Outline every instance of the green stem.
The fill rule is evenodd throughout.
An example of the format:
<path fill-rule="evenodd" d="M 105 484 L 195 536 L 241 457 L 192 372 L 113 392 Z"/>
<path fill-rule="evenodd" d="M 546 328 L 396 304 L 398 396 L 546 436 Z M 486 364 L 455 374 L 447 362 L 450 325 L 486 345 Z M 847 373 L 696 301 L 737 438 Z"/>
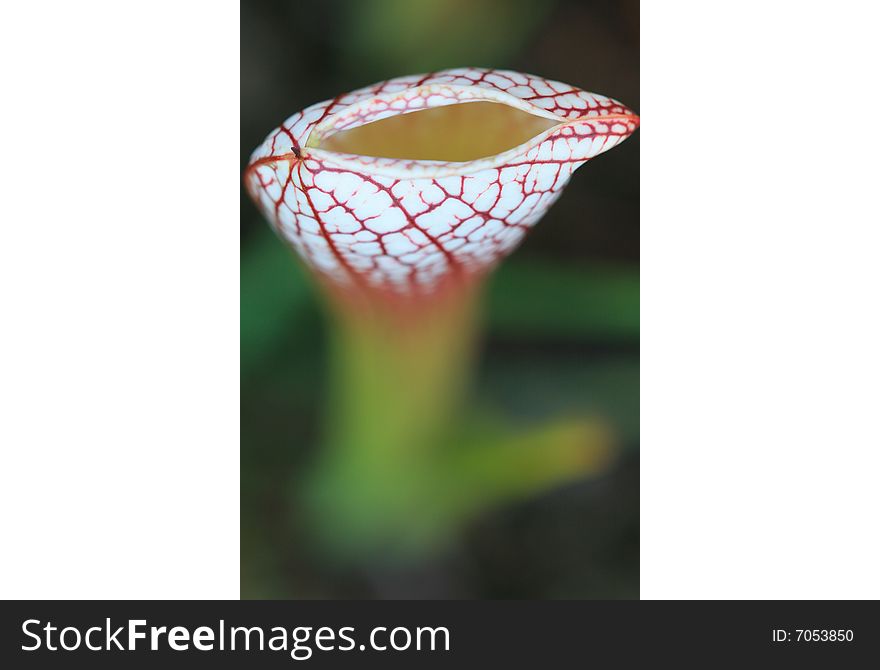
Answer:
<path fill-rule="evenodd" d="M 598 470 L 609 452 L 606 433 L 584 420 L 567 421 L 530 431 L 483 431 L 476 438 L 467 425 L 465 406 L 478 331 L 477 309 L 478 291 L 466 284 L 421 303 L 370 299 L 364 302 L 334 301 L 331 390 L 326 409 L 326 441 L 310 483 L 307 500 L 320 544 L 335 558 L 363 561 L 376 557 L 409 557 L 444 542 L 466 519 L 496 504 L 531 494 L 577 475 Z"/>
<path fill-rule="evenodd" d="M 476 309 L 477 295 L 472 286 L 462 286 L 422 304 L 373 300 L 356 304 L 336 300 L 332 331 L 331 388 L 326 414 L 326 442 L 310 494 L 315 518 L 323 520 L 318 531 L 334 555 L 368 555 L 376 552 L 404 554 L 414 551 L 437 535 L 437 498 L 437 477 L 447 445 L 455 431 L 469 379 L 477 330 Z"/>

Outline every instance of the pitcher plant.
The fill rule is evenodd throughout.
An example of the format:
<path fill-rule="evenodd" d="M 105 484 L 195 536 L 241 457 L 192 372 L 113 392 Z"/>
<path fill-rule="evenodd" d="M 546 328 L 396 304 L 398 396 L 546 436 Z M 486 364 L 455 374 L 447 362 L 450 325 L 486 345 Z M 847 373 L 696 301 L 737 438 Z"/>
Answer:
<path fill-rule="evenodd" d="M 313 523 L 313 538 L 331 556 L 354 560 L 413 556 L 449 541 L 464 522 L 492 507 L 601 470 L 613 453 L 613 438 L 603 423 L 591 418 L 562 419 L 524 431 L 483 419 L 470 410 L 468 388 L 479 329 L 479 302 L 485 277 L 548 211 L 578 167 L 628 138 L 640 124 L 637 115 L 616 100 L 538 76 L 503 70 L 464 68 L 391 79 L 311 106 L 289 118 L 255 150 L 244 175 L 247 190 L 278 235 L 305 261 L 325 297 L 332 324 L 331 390 L 326 402 L 324 440 L 300 501 Z"/>

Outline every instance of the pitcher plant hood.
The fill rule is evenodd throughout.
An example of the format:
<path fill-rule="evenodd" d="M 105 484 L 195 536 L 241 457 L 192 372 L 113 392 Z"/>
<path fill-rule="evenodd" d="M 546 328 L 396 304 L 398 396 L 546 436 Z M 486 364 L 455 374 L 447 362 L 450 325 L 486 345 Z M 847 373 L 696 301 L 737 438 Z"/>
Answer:
<path fill-rule="evenodd" d="M 628 138 L 638 128 L 639 118 L 619 101 L 558 82 L 514 71 L 462 68 L 428 74 L 399 77 L 318 103 L 289 118 L 254 151 L 245 174 L 246 188 L 275 230 L 325 282 L 338 288 L 353 287 L 407 295 L 431 293 L 451 280 L 469 280 L 483 275 L 519 244 L 528 230 L 548 211 L 577 167 Z"/>

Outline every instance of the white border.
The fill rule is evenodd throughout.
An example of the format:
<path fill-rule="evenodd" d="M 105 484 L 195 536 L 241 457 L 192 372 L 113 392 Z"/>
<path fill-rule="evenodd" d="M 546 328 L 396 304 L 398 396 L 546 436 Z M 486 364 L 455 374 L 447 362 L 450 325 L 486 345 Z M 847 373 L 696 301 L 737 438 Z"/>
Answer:
<path fill-rule="evenodd" d="M 755 2 L 714 3 L 678 1 L 642 4 L 641 82 L 642 216 L 642 340 L 641 591 L 643 598 L 880 598 L 880 421 L 880 317 L 878 313 L 880 222 L 876 201 L 878 140 L 871 119 L 878 106 L 876 12 L 872 3 Z"/>
<path fill-rule="evenodd" d="M 239 52 L 238 5 L 231 2 L 68 2 L 4 3 L 0 18 L 0 59 L 4 64 L 0 181 L 3 185 L 0 252 L 2 323 L 0 327 L 0 543 L 0 598 L 237 598 L 239 594 Z"/>

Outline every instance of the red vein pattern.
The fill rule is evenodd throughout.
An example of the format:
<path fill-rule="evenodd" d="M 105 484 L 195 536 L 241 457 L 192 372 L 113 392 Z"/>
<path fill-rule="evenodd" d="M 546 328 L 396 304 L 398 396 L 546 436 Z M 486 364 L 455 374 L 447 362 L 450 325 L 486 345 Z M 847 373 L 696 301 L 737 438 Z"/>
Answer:
<path fill-rule="evenodd" d="M 554 202 L 576 168 L 630 136 L 638 126 L 638 117 L 618 101 L 561 83 L 511 71 L 465 68 L 397 78 L 318 103 L 290 117 L 259 146 L 252 156 L 244 177 L 247 189 L 278 234 L 292 246 L 313 269 L 333 284 L 364 286 L 406 295 L 432 292 L 448 278 L 484 274 L 514 248 Z M 342 154 L 315 148 L 322 137 L 399 114 L 468 101 L 493 101 L 556 121 L 555 127 L 502 154 L 466 162 L 396 159 Z"/>

